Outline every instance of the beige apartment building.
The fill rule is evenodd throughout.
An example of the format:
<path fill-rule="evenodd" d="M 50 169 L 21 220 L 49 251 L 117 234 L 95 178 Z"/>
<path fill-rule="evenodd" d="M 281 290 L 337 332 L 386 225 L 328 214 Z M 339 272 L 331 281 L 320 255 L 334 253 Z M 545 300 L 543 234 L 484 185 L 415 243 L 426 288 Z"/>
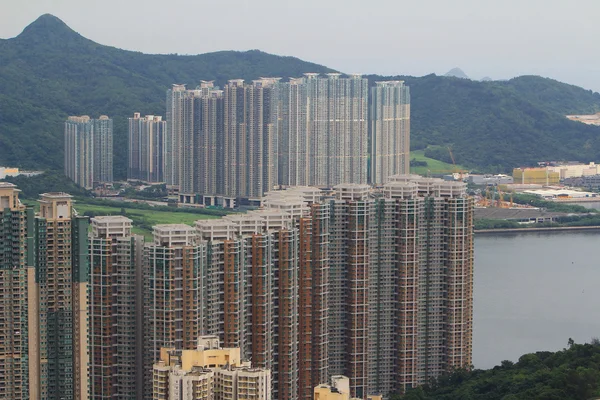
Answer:
<path fill-rule="evenodd" d="M 153 366 L 152 393 L 152 399 L 158 400 L 271 400 L 270 370 L 250 367 L 250 362 L 242 362 L 239 348 L 220 348 L 218 336 L 200 336 L 198 340 L 197 348 L 193 350 L 177 350 L 170 348 L 160 348 L 160 361 Z"/>

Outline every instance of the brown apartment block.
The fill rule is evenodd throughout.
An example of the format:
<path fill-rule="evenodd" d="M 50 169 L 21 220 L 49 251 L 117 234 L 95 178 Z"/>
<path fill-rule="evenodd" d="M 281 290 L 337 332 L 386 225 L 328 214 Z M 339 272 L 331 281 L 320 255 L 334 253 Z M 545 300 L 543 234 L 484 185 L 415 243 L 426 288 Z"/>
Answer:
<path fill-rule="evenodd" d="M 261 209 L 214 220 L 197 221 L 195 229 L 182 225 L 156 226 L 154 243 L 145 245 L 146 300 L 145 365 L 158 361 L 161 346 L 184 350 L 195 348 L 195 337 L 202 335 L 214 335 L 227 347 L 239 348 L 242 359 L 251 360 L 254 366 L 271 370 L 273 399 L 311 399 L 316 386 L 329 381 L 332 376 L 348 376 L 350 396 L 364 399 L 369 394 L 388 394 L 407 390 L 456 367 L 469 367 L 471 363 L 473 257 L 473 200 L 467 196 L 465 184 L 399 174 L 378 190 L 364 184 L 342 184 L 329 191 L 308 187 L 297 187 L 266 193 Z"/>

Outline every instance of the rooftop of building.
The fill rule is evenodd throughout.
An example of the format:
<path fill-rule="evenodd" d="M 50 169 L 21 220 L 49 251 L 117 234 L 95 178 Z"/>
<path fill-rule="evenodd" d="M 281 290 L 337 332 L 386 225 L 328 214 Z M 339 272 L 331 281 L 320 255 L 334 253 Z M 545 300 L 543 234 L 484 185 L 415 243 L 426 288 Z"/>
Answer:
<path fill-rule="evenodd" d="M 41 198 L 56 199 L 69 199 L 73 198 L 73 196 L 67 193 L 63 192 L 50 192 L 41 194 L 40 195 Z"/>

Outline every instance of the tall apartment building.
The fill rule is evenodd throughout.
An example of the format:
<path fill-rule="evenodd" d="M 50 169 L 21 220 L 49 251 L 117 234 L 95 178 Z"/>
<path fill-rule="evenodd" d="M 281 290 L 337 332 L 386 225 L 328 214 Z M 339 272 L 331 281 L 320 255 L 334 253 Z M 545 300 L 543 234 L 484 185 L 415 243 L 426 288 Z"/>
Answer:
<path fill-rule="evenodd" d="M 87 232 L 89 223 L 87 217 L 74 216 L 71 196 L 64 193 L 45 193 L 40 196 L 40 212 L 35 221 L 36 263 L 36 281 L 39 298 L 37 309 L 39 317 L 33 324 L 39 326 L 35 353 L 39 354 L 39 369 L 30 379 L 33 385 L 39 388 L 39 398 L 55 400 L 70 399 L 86 399 L 88 394 L 87 370 L 88 366 L 87 337 L 88 316 L 87 289 L 89 261 Z"/>
<path fill-rule="evenodd" d="M 195 90 L 188 90 L 182 85 L 175 85 L 167 93 L 167 138 L 165 142 L 165 164 L 170 175 L 166 182 L 179 188 L 181 202 L 233 207 L 241 200 L 257 203 L 264 194 L 278 186 L 308 185 L 330 188 L 339 183 L 367 183 L 369 149 L 368 144 L 369 123 L 368 92 L 368 80 L 358 75 L 343 77 L 335 72 L 323 77 L 308 72 L 303 78 L 294 78 L 284 84 L 277 78 L 263 78 L 247 83 L 240 79 L 229 80 L 221 91 L 210 82 L 202 82 Z M 407 144 L 407 138 L 400 147 L 403 152 Z M 393 173 L 404 172 L 395 167 Z"/>
<path fill-rule="evenodd" d="M 277 184 L 277 147 L 279 98 L 277 92 L 278 78 L 262 78 L 248 84 L 241 80 L 230 80 L 222 91 L 215 87 L 212 82 L 202 82 L 195 90 L 187 90 L 183 85 L 175 85 L 168 93 L 167 109 L 168 127 L 166 156 L 171 173 L 170 184 L 179 188 L 180 202 L 210 205 L 223 204 L 227 207 L 233 207 L 237 199 L 243 198 L 257 201 Z"/>
<path fill-rule="evenodd" d="M 368 135 L 368 80 L 358 75 L 349 75 L 346 79 L 337 73 L 329 73 L 325 78 L 313 73 L 306 73 L 303 78 L 293 79 L 281 86 L 280 102 L 279 181 L 281 185 L 306 185 L 330 188 L 341 183 L 367 183 Z"/>
<path fill-rule="evenodd" d="M 241 358 L 251 359 L 255 367 L 271 369 L 273 399 L 311 399 L 315 388 L 335 374 L 348 376 L 350 396 L 364 398 L 368 393 L 387 394 L 413 387 L 456 367 L 468 367 L 471 362 L 473 250 L 473 200 L 467 196 L 465 184 L 415 176 L 395 175 L 381 189 L 362 184 L 340 184 L 329 193 L 308 186 L 266 193 L 262 209 L 242 215 L 230 215 L 218 220 L 197 221 L 195 232 L 188 226 L 155 226 L 155 243 L 146 246 L 147 299 L 146 303 L 147 347 L 151 362 L 159 360 L 161 346 L 190 351 L 194 348 L 193 335 L 215 335 L 228 347 L 239 347 Z"/>
<path fill-rule="evenodd" d="M 88 190 L 93 189 L 94 179 L 94 171 L 93 154 L 94 150 L 93 129 L 93 125 L 90 118 L 87 116 L 78 117 L 70 116 L 65 124 L 65 175 L 72 180 L 78 185 Z"/>
<path fill-rule="evenodd" d="M 89 116 L 71 116 L 65 123 L 65 175 L 78 185 L 86 189 L 93 189 L 95 184 L 113 182 L 113 120 L 104 115 L 92 120 Z"/>
<path fill-rule="evenodd" d="M 181 129 L 181 122 L 183 118 L 183 108 L 181 104 L 183 98 L 186 94 L 186 89 L 185 85 L 180 85 L 174 84 L 171 89 L 167 90 L 166 95 L 166 133 L 164 141 L 164 175 L 167 186 L 174 188 L 179 186 L 180 166 L 181 148 L 180 139 L 182 134 Z"/>
<path fill-rule="evenodd" d="M 92 230 L 89 238 L 90 269 L 88 294 L 89 320 L 88 338 L 89 370 L 89 399 L 143 399 L 143 371 L 140 367 L 142 359 L 142 317 L 143 311 L 142 298 L 142 261 L 143 237 L 131 235 L 132 221 L 124 216 L 99 216 L 91 219 Z"/>
<path fill-rule="evenodd" d="M 0 397 L 8 399 L 21 399 L 40 398 L 34 380 L 30 381 L 30 376 L 36 374 L 38 363 L 35 342 L 37 336 L 35 320 L 37 316 L 35 283 L 35 271 L 33 241 L 33 208 L 26 208 L 19 200 L 19 190 L 11 183 L 0 182 L 0 335 L 2 339 L 0 346 Z"/>
<path fill-rule="evenodd" d="M 398 174 L 408 174 L 410 170 L 410 97 L 409 88 L 401 81 L 379 81 L 371 88 L 370 129 L 370 184 L 381 185 L 387 182 L 389 177 Z"/>
<path fill-rule="evenodd" d="M 129 146 L 128 169 L 127 177 L 131 180 L 137 180 L 149 183 L 161 183 L 165 181 L 164 176 L 164 153 L 166 122 L 162 120 L 161 116 L 146 115 L 145 117 L 141 117 L 140 113 L 134 113 L 133 118 L 129 118 L 129 125 L 128 136 Z"/>
<path fill-rule="evenodd" d="M 198 246 L 194 228 L 180 224 L 154 226 L 154 240 L 144 246 L 144 269 L 143 273 L 144 287 L 144 349 L 143 353 L 144 383 L 144 399 L 152 398 L 152 366 L 160 357 L 160 349 L 164 347 L 179 349 L 195 349 L 197 337 L 202 333 L 203 325 L 209 317 L 204 314 L 205 301 L 203 265 L 205 248 Z"/>
<path fill-rule="evenodd" d="M 108 183 L 113 182 L 113 120 L 106 115 L 102 115 L 97 119 L 93 120 L 94 151 L 93 155 L 94 169 L 94 181 L 100 183 Z"/>
<path fill-rule="evenodd" d="M 362 398 L 369 393 L 387 394 L 408 389 L 455 367 L 467 367 L 471 364 L 473 257 L 473 200 L 465 194 L 465 184 L 412 176 L 393 176 L 383 188 L 375 190 L 366 185 L 354 184 L 337 185 L 333 198 L 313 199 L 311 220 L 300 223 L 300 247 L 311 250 L 303 252 L 328 265 L 320 273 L 304 260 L 301 251 L 299 322 L 300 398 L 308 398 L 308 388 L 327 381 L 326 376 L 345 375 L 349 377 L 351 395 Z M 280 207 L 293 198 L 274 192 L 268 194 L 263 204 L 267 207 Z M 321 246 L 310 240 L 309 230 L 319 220 L 328 237 L 321 236 Z M 318 368 L 313 363 L 326 366 L 326 374 L 314 376 Z M 315 207 L 323 207 L 324 219 L 316 218 Z M 293 187 L 292 196 L 301 196 L 301 191 Z M 318 358 L 319 349 L 327 349 L 324 357 Z M 316 289 L 327 295 L 320 301 Z M 319 327 L 325 327 L 325 331 L 319 336 Z"/>
<path fill-rule="evenodd" d="M 239 348 L 220 348 L 218 336 L 200 336 L 198 340 L 198 345 L 196 349 L 186 350 L 178 350 L 171 348 L 161 348 L 160 353 L 160 359 L 153 367 L 153 400 L 176 400 L 180 399 L 199 400 L 231 400 L 244 399 L 271 400 L 270 370 L 251 367 L 251 363 L 242 361 Z"/>

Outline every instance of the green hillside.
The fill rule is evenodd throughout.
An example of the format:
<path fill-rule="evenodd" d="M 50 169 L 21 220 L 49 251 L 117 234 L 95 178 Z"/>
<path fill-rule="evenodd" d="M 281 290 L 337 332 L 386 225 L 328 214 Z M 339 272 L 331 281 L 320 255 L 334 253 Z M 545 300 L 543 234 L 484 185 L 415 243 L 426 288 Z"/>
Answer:
<path fill-rule="evenodd" d="M 305 72 L 329 72 L 329 68 L 290 57 L 280 57 L 255 50 L 246 52 L 225 51 L 194 56 L 164 55 L 149 55 L 100 45 L 79 35 L 54 16 L 44 14 L 15 38 L 0 40 L 0 164 L 30 168 L 63 169 L 63 123 L 67 116 L 85 114 L 95 117 L 103 113 L 114 118 L 115 136 L 115 176 L 122 179 L 125 175 L 127 118 L 134 113 L 165 115 L 165 91 L 174 83 L 184 83 L 193 86 L 200 80 L 216 80 L 219 85 L 232 78 L 253 79 L 262 76 L 296 77 Z M 430 75 L 422 77 L 401 77 L 411 86 L 412 146 L 414 150 L 423 150 L 424 156 L 450 163 L 447 146 L 451 146 L 457 163 L 466 167 L 489 171 L 508 170 L 516 165 L 524 165 L 547 159 L 563 159 L 587 161 L 600 160 L 600 129 L 567 120 L 563 114 L 592 112 L 600 109 L 600 95 L 574 86 L 535 76 L 524 76 L 507 81 L 479 82 L 455 78 Z M 371 81 L 386 79 L 390 77 L 369 76 Z"/>
<path fill-rule="evenodd" d="M 291 57 L 283 57 L 267 54 L 256 50 L 245 52 L 226 51 L 194 56 L 162 55 L 150 55 L 103 46 L 85 38 L 73 31 L 53 15 L 43 15 L 30 25 L 16 38 L 0 40 L 0 165 L 63 169 L 63 138 L 64 120 L 70 115 L 88 115 L 95 117 L 104 114 L 114 117 L 115 141 L 115 176 L 123 178 L 126 172 L 126 150 L 127 118 L 137 111 L 146 114 L 165 115 L 165 92 L 174 82 L 195 85 L 201 80 L 215 80 L 221 84 L 232 78 L 254 79 L 263 76 L 298 76 L 305 72 L 330 72 L 328 68 Z"/>
<path fill-rule="evenodd" d="M 504 361 L 500 365 L 488 370 L 458 371 L 421 388 L 414 389 L 403 396 L 392 396 L 390 400 L 518 400 L 522 399 L 541 400 L 577 400 L 594 399 L 600 397 L 600 345 L 597 339 L 593 339 L 591 344 L 574 344 L 569 338 L 569 348 L 556 352 L 538 352 L 521 356 L 518 362 Z"/>

